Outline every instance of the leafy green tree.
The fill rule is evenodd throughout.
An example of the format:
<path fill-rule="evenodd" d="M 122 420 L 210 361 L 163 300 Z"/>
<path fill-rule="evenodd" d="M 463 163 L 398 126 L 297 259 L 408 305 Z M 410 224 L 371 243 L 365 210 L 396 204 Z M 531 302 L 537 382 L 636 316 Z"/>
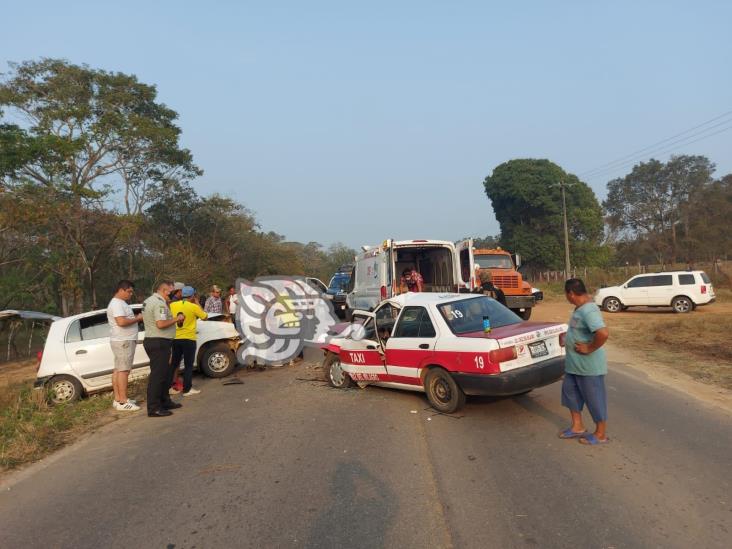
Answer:
<path fill-rule="evenodd" d="M 34 185 L 42 195 L 63 205 L 54 212 L 50 210 L 48 229 L 56 234 L 57 240 L 69 242 L 70 247 L 60 260 L 59 276 L 64 279 L 61 285 L 64 299 L 71 302 L 69 312 L 80 311 L 84 306 L 83 288 L 89 288 L 93 305 L 96 301 L 94 276 L 103 257 L 89 253 L 89 241 L 96 238 L 94 226 L 88 223 L 89 211 L 98 216 L 114 190 L 123 190 L 127 214 L 139 216 L 152 188 L 170 178 L 185 180 L 200 174 L 188 151 L 178 146 L 180 131 L 175 124 L 177 113 L 156 101 L 155 87 L 139 82 L 135 76 L 103 71 L 54 59 L 11 64 L 12 71 L 0 85 L 0 106 L 16 117 L 28 120 L 27 127 L 21 129 L 6 123 L 0 131 L 2 149 L 12 151 L 11 160 L 0 165 L 0 173 L 5 187 Z M 114 239 L 98 251 L 106 254 L 126 231 L 119 229 L 105 236 Z"/>
<path fill-rule="evenodd" d="M 654 251 L 655 259 L 658 263 L 677 262 L 681 254 L 688 256 L 692 250 L 680 248 L 681 239 L 679 232 L 688 245 L 690 240 L 691 212 L 690 208 L 691 198 L 705 188 L 712 180 L 714 165 L 705 156 L 674 156 L 666 164 L 654 159 L 637 164 L 628 175 L 608 182 L 608 196 L 604 203 L 610 229 L 619 233 L 622 240 L 644 240 Z"/>
<path fill-rule="evenodd" d="M 560 167 L 546 159 L 514 159 L 497 166 L 491 175 L 484 179 L 485 191 L 491 202 L 501 229 L 501 245 L 510 251 L 520 253 L 528 267 L 535 270 L 563 268 L 564 262 L 564 249 L 562 203 L 559 182 L 565 183 L 571 259 L 573 265 L 591 266 L 605 263 L 608 258 L 607 248 L 603 246 L 603 223 L 602 210 L 591 188 L 572 174 L 568 174 Z"/>

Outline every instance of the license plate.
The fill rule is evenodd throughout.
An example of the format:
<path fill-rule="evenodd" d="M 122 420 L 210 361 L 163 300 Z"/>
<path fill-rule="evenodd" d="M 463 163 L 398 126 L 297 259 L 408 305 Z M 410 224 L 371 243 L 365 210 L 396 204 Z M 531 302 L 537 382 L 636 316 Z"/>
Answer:
<path fill-rule="evenodd" d="M 528 345 L 529 350 L 532 358 L 536 358 L 548 355 L 548 350 L 545 341 L 541 341 Z"/>

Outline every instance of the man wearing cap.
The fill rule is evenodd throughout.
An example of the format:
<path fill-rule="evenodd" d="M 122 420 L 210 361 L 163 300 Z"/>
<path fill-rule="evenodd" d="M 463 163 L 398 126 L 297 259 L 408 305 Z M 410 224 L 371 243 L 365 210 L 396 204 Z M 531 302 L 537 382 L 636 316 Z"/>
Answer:
<path fill-rule="evenodd" d="M 178 368 L 182 357 L 184 362 L 183 387 L 184 396 L 197 394 L 201 391 L 192 387 L 192 375 L 196 349 L 196 325 L 197 319 L 206 320 L 208 316 L 195 301 L 195 288 L 186 285 L 182 290 L 182 299 L 171 304 L 170 308 L 174 315 L 182 314 L 184 318 L 182 322 L 178 322 L 173 342 L 172 357 L 173 371 Z"/>
<path fill-rule="evenodd" d="M 148 380 L 147 399 L 147 409 L 149 417 L 163 417 L 172 415 L 171 410 L 182 406 L 169 398 L 168 390 L 170 382 L 172 342 L 175 336 L 175 323 L 183 320 L 183 315 L 174 317 L 169 307 L 169 296 L 174 291 L 173 283 L 169 281 L 163 281 L 158 284 L 155 292 L 143 302 L 142 315 L 145 328 L 144 348 L 149 358 L 150 364 L 150 375 Z"/>
<path fill-rule="evenodd" d="M 178 301 L 182 298 L 181 293 L 183 288 L 186 284 L 179 282 L 174 282 L 173 287 L 174 288 L 170 295 L 170 302 Z"/>
<path fill-rule="evenodd" d="M 223 310 L 223 306 L 221 298 L 221 289 L 217 285 L 213 285 L 210 292 L 209 296 L 206 300 L 204 306 L 204 312 L 212 314 L 222 314 Z"/>

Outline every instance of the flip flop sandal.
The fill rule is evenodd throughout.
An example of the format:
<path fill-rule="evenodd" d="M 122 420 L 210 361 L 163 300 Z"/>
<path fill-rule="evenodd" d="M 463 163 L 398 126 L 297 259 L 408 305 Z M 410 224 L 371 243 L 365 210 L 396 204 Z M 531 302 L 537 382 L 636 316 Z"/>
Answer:
<path fill-rule="evenodd" d="M 577 432 L 572 431 L 570 427 L 559 433 L 558 437 L 561 439 L 566 439 L 581 438 L 587 436 L 587 431 Z"/>
<path fill-rule="evenodd" d="M 579 440 L 579 443 L 587 445 L 598 445 L 607 444 L 610 440 L 608 436 L 605 440 L 599 440 L 594 434 L 590 434 Z"/>

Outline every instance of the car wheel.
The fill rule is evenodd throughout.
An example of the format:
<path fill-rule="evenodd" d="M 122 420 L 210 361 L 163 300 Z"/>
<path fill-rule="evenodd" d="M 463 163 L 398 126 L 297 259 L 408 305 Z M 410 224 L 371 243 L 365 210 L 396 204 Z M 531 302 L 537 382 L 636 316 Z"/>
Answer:
<path fill-rule="evenodd" d="M 207 377 L 218 378 L 225 377 L 232 373 L 236 365 L 236 357 L 227 344 L 222 342 L 209 344 L 203 351 L 201 356 L 200 369 Z"/>
<path fill-rule="evenodd" d="M 520 309 L 515 309 L 513 310 L 522 320 L 527 321 L 530 319 L 532 310 L 531 308 L 527 308 L 523 310 L 525 311 L 520 311 Z"/>
<path fill-rule="evenodd" d="M 619 299 L 615 297 L 607 297 L 603 302 L 603 309 L 610 313 L 615 313 L 621 311 L 623 306 Z"/>
<path fill-rule="evenodd" d="M 346 308 L 344 312 L 344 318 L 346 322 L 352 322 L 353 316 L 353 310 L 349 308 Z"/>
<path fill-rule="evenodd" d="M 448 372 L 441 368 L 433 368 L 426 374 L 424 382 L 424 388 L 429 402 L 431 406 L 440 412 L 445 413 L 453 413 L 465 405 L 465 394 Z"/>
<path fill-rule="evenodd" d="M 693 308 L 694 304 L 688 297 L 680 296 L 673 299 L 672 304 L 673 311 L 676 313 L 687 313 L 694 309 Z"/>
<path fill-rule="evenodd" d="M 353 382 L 349 374 L 342 369 L 340 358 L 336 353 L 329 352 L 324 359 L 323 364 L 326 379 L 333 388 L 344 389 L 352 386 Z"/>
<path fill-rule="evenodd" d="M 50 392 L 49 399 L 52 404 L 61 404 L 76 401 L 81 398 L 83 391 L 81 384 L 76 378 L 66 375 L 57 375 L 50 380 L 47 386 Z"/>

